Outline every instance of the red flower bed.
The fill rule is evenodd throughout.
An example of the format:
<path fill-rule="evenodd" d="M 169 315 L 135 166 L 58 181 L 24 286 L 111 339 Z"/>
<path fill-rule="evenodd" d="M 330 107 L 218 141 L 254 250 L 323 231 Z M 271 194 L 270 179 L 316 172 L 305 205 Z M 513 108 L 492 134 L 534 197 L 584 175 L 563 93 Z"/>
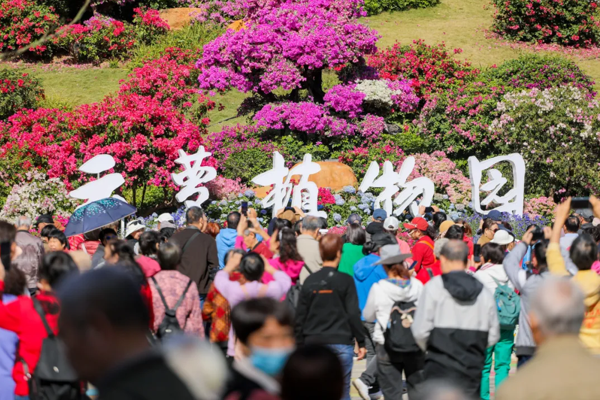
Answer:
<path fill-rule="evenodd" d="M 410 45 L 401 45 L 397 43 L 390 48 L 378 52 L 367 59 L 367 64 L 379 71 L 380 78 L 393 80 L 404 79 L 412 80 L 412 85 L 419 96 L 426 96 L 432 93 L 463 85 L 479 74 L 479 70 L 472 68 L 470 63 L 456 60 L 446 49 L 444 43 L 433 46 L 427 45 L 421 38 Z M 454 48 L 454 54 L 460 54 L 462 50 Z"/>
<path fill-rule="evenodd" d="M 598 5 L 595 1 L 577 0 L 566 1 L 560 0 L 494 0 L 496 11 L 493 31 L 508 39 L 543 44 L 555 43 L 565 46 L 571 46 L 577 48 L 589 48 L 596 45 L 600 42 L 600 23 L 598 19 Z"/>

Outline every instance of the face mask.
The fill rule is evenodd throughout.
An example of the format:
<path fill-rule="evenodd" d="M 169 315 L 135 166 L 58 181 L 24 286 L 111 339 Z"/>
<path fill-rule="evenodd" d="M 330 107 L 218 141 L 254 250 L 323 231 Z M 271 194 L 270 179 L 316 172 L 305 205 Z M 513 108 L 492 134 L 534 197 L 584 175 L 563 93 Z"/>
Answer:
<path fill-rule="evenodd" d="M 251 350 L 250 360 L 253 366 L 270 376 L 275 376 L 282 370 L 289 356 L 294 348 L 272 349 L 257 347 L 252 347 Z"/>

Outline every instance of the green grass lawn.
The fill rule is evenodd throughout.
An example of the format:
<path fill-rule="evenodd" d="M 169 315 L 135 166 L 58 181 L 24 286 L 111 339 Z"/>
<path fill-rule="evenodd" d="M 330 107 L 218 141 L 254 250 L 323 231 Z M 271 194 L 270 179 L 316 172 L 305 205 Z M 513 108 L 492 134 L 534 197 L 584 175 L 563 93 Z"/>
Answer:
<path fill-rule="evenodd" d="M 529 50 L 516 50 L 490 39 L 485 39 L 485 30 L 491 28 L 494 9 L 488 0 L 442 0 L 441 4 L 432 8 L 404 11 L 406 12 L 385 13 L 365 19 L 367 24 L 378 32 L 382 36 L 378 43 L 378 47 L 382 48 L 390 46 L 397 41 L 403 44 L 408 44 L 417 39 L 423 39 L 430 44 L 445 42 L 449 49 L 461 48 L 464 52 L 456 57 L 468 60 L 476 67 L 485 67 L 501 63 L 509 59 L 516 58 L 522 53 Z M 572 58 L 578 65 L 597 82 L 596 88 L 600 88 L 600 60 L 586 60 L 579 58 Z"/>
<path fill-rule="evenodd" d="M 485 38 L 484 30 L 489 29 L 492 23 L 493 9 L 488 0 L 442 0 L 442 4 L 432 8 L 382 14 L 364 19 L 365 23 L 378 31 L 381 36 L 379 48 L 388 47 L 397 41 L 406 44 L 418 39 L 423 39 L 430 44 L 445 42 L 449 49 L 462 48 L 464 52 L 456 57 L 468 60 L 476 67 L 485 67 L 518 57 L 524 50 L 516 50 Z M 119 89 L 119 80 L 126 78 L 128 72 L 125 68 L 83 69 L 65 67 L 59 70 L 48 71 L 27 69 L 42 78 L 49 104 L 60 102 L 76 105 L 98 101 L 108 94 Z M 211 119 L 210 132 L 219 130 L 225 125 L 232 125 L 245 122 L 245 118 L 235 118 L 236 110 L 246 95 L 233 91 L 224 96 L 218 96 L 216 102 L 224 105 L 225 109 L 221 111 L 215 110 L 210 114 Z M 600 89 L 600 60 L 585 60 L 575 58 L 576 63 L 597 82 L 596 88 Z"/>
<path fill-rule="evenodd" d="M 128 72 L 126 69 L 112 68 L 99 68 L 83 69 L 66 67 L 59 70 L 55 70 L 45 71 L 39 68 L 27 68 L 23 71 L 32 73 L 40 78 L 46 93 L 47 100 L 50 104 L 57 103 L 65 103 L 74 106 L 98 101 L 108 94 L 115 92 L 119 89 L 119 81 L 126 78 Z"/>

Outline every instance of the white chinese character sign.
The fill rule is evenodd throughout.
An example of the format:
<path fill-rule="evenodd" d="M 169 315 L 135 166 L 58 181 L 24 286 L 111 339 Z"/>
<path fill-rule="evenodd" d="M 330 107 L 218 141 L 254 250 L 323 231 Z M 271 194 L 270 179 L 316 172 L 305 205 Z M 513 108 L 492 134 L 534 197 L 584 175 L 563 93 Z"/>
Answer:
<path fill-rule="evenodd" d="M 175 196 L 178 202 L 184 202 L 187 208 L 194 206 L 201 206 L 203 202 L 208 199 L 209 193 L 207 188 L 199 185 L 205 184 L 215 178 L 217 174 L 216 169 L 212 167 L 202 166 L 202 161 L 212 153 L 206 151 L 201 145 L 196 154 L 187 155 L 185 151 L 179 148 L 179 157 L 174 162 L 183 166 L 184 170 L 179 173 L 172 173 L 171 176 L 174 183 L 182 188 Z M 199 195 L 196 200 L 186 200 L 195 194 Z"/>
<path fill-rule="evenodd" d="M 84 173 L 97 175 L 98 179 L 87 183 L 77 189 L 70 192 L 68 196 L 78 199 L 87 201 L 83 205 L 91 202 L 110 197 L 115 190 L 126 182 L 120 173 L 112 173 L 100 177 L 100 173 L 105 172 L 113 168 L 116 164 L 114 159 L 111 155 L 102 154 L 94 157 L 82 165 L 79 170 Z"/>
<path fill-rule="evenodd" d="M 499 156 L 484 161 L 480 161 L 474 156 L 469 157 L 468 161 L 472 190 L 472 201 L 474 210 L 481 214 L 485 215 L 492 210 L 485 210 L 481 207 L 494 203 L 500 204 L 495 210 L 521 215 L 523 214 L 524 195 L 525 173 L 525 165 L 522 156 L 518 154 L 511 154 L 506 156 Z M 490 167 L 501 162 L 508 162 L 511 166 L 513 174 L 513 187 L 503 195 L 498 194 L 508 181 L 498 170 Z M 487 175 L 488 179 L 486 183 L 481 185 L 484 170 L 487 170 Z M 489 194 L 482 200 L 480 200 L 480 192 L 488 192 Z"/>
<path fill-rule="evenodd" d="M 369 167 L 361 184 L 359 190 L 365 192 L 371 187 L 383 188 L 384 189 L 377 198 L 375 202 L 375 208 L 382 208 L 386 211 L 388 215 L 400 215 L 408 206 L 413 216 L 418 214 L 418 205 L 429 206 L 430 206 L 435 192 L 434 184 L 429 178 L 421 177 L 407 181 L 415 166 L 415 161 L 414 157 L 407 157 L 400 168 L 399 172 L 395 172 L 392 163 L 386 160 L 383 166 L 383 174 L 379 176 L 380 169 L 377 162 L 372 162 Z M 419 196 L 423 196 L 419 205 L 415 201 Z M 395 198 L 394 197 L 401 189 L 403 189 Z"/>
<path fill-rule="evenodd" d="M 259 175 L 252 179 L 255 184 L 263 186 L 274 186 L 268 194 L 262 201 L 262 205 L 264 208 L 273 207 L 273 215 L 275 218 L 276 211 L 286 206 L 291 196 L 292 186 L 287 178 L 289 177 L 289 170 L 285 165 L 284 157 L 278 152 L 273 152 L 273 168 L 270 170 Z"/>
<path fill-rule="evenodd" d="M 292 205 L 304 210 L 307 214 L 322 217 L 327 217 L 326 213 L 322 211 L 318 211 L 318 188 L 316 184 L 308 180 L 310 175 L 318 173 L 322 168 L 316 163 L 312 162 L 312 156 L 309 154 L 305 154 L 302 162 L 290 170 L 285 165 L 284 159 L 279 152 L 273 152 L 273 168 L 270 170 L 259 175 L 252 179 L 253 183 L 263 186 L 274 186 L 270 193 L 261 201 L 264 208 L 272 207 L 272 214 L 274 218 L 278 210 L 286 206 L 291 196 L 292 198 Z M 290 182 L 293 175 L 300 175 L 300 180 L 295 186 Z"/>

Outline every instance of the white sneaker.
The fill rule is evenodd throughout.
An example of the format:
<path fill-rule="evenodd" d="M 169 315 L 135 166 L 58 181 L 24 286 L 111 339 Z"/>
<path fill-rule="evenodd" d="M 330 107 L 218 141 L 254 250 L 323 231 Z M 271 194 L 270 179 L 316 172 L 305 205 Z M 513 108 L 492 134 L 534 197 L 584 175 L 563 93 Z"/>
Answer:
<path fill-rule="evenodd" d="M 369 395 L 369 388 L 360 378 L 353 380 L 353 385 L 356 389 L 357 390 L 360 397 L 364 400 L 369 400 L 371 399 Z"/>
<path fill-rule="evenodd" d="M 378 400 L 383 398 L 383 395 L 381 389 L 380 391 L 373 393 L 369 395 L 371 400 Z"/>

